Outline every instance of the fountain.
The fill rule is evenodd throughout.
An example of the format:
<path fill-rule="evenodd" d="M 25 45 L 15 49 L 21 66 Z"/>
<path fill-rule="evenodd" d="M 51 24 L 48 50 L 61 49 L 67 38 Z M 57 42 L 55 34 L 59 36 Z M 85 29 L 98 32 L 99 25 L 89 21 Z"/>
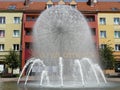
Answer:
<path fill-rule="evenodd" d="M 62 5 L 57 5 L 59 6 L 54 6 L 50 8 L 45 10 L 38 18 L 34 26 L 33 31 L 33 36 L 34 46 L 33 44 L 34 50 L 34 57 L 29 60 L 27 60 L 27 62 L 22 71 L 17 83 L 19 84 L 21 80 L 21 78 L 25 70 L 26 70 L 26 76 L 24 84 L 27 85 L 31 85 L 33 84 L 42 87 L 91 87 L 100 86 L 103 84 L 107 83 L 107 82 L 101 69 L 99 65 L 99 59 L 97 55 L 97 52 L 95 48 L 94 42 L 92 38 L 91 31 L 84 17 L 81 13 L 81 12 L 70 6 Z M 30 72 L 35 74 L 31 76 L 34 77 L 33 81 L 29 81 Z"/>

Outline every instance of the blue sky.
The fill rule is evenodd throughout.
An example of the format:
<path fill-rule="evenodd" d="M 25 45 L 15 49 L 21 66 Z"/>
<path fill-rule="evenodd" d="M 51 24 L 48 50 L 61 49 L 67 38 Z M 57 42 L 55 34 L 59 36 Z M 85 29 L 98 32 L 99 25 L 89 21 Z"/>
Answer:
<path fill-rule="evenodd" d="M 100 1 L 109 1 L 107 2 L 114 1 L 119 1 L 120 3 L 120 0 L 97 0 Z M 0 0 L 1 1 L 26 1 L 24 0 Z M 75 0 L 78 2 L 85 2 L 89 0 L 87 0 Z M 46 0 L 30 0 L 33 1 L 48 1 Z M 67 1 L 67 2 L 72 0 L 65 0 L 63 1 Z M 58 0 L 51 0 L 54 1 L 60 1 Z"/>
<path fill-rule="evenodd" d="M 120 0 L 97 0 L 100 1 L 120 1 Z M 89 0 L 77 0 L 75 1 L 82 2 L 80 1 L 84 2 L 83 1 L 85 2 Z M 69 1 L 71 0 L 66 0 Z"/>
<path fill-rule="evenodd" d="M 97 0 L 100 1 L 120 1 L 120 0 Z M 75 0 L 78 1 L 89 1 L 87 0 Z"/>
<path fill-rule="evenodd" d="M 98 0 L 98 1 L 120 1 L 120 0 Z M 85 2 L 89 0 L 76 0 L 77 2 Z M 64 1 L 71 1 L 71 0 L 64 0 Z M 53 0 L 53 1 L 59 1 L 59 0 Z M 41 1 L 45 1 L 45 0 L 41 0 Z M 47 1 L 47 0 L 46 1 Z"/>
<path fill-rule="evenodd" d="M 98 1 L 107 1 L 110 2 L 110 1 L 120 1 L 120 0 L 98 0 Z M 76 0 L 77 2 L 85 2 L 89 0 Z M 52 1 L 59 1 L 59 0 L 52 0 Z M 71 0 L 64 0 L 64 1 L 71 1 Z M 45 1 L 45 0 L 41 0 L 41 1 Z M 47 1 L 47 0 L 46 1 Z"/>
<path fill-rule="evenodd" d="M 100 1 L 120 1 L 120 0 L 97 0 Z M 89 1 L 87 0 L 75 0 L 78 1 Z"/>

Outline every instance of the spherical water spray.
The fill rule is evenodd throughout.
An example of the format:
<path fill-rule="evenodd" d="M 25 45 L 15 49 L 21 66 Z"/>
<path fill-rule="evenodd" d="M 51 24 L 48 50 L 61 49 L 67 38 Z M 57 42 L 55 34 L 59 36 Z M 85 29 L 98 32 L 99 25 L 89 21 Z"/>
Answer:
<path fill-rule="evenodd" d="M 70 6 L 62 5 L 57 5 L 59 6 L 54 6 L 49 9 L 45 10 L 38 18 L 34 26 L 33 31 L 33 37 L 34 47 L 35 57 L 40 59 L 36 59 L 32 60 L 33 65 L 32 63 L 29 73 L 32 72 L 36 73 L 34 77 L 36 77 L 39 83 L 38 85 L 48 87 L 48 86 L 53 87 L 78 87 L 82 86 L 86 87 L 92 84 L 93 86 L 97 84 L 106 83 L 106 81 L 103 73 L 98 64 L 94 64 L 97 62 L 98 58 L 96 55 L 96 51 L 93 39 L 92 38 L 91 31 L 84 17 L 81 13 L 81 12 Z M 37 69 L 33 71 L 32 70 L 36 65 L 37 64 L 39 68 L 35 68 Z M 25 86 L 27 84 L 28 76 L 25 82 Z M 29 64 L 28 62 L 25 66 L 24 70 Z M 20 77 L 18 82 L 19 84 L 20 79 Z M 40 68 L 44 68 L 42 69 L 38 69 Z"/>

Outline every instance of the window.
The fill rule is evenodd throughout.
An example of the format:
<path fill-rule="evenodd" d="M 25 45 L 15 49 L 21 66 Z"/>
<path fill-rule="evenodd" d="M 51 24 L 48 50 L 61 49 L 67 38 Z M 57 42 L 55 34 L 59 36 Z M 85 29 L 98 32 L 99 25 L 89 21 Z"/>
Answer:
<path fill-rule="evenodd" d="M 26 21 L 30 21 L 31 19 L 31 17 L 27 16 L 26 19 Z"/>
<path fill-rule="evenodd" d="M 0 37 L 5 37 L 5 30 L 0 30 Z"/>
<path fill-rule="evenodd" d="M 38 16 L 34 15 L 27 15 L 26 17 L 26 21 L 37 21 L 35 20 L 39 17 Z"/>
<path fill-rule="evenodd" d="M 26 44 L 25 42 L 25 48 L 28 49 L 32 49 L 32 43 L 31 42 L 27 42 Z"/>
<path fill-rule="evenodd" d="M 15 24 L 19 24 L 20 22 L 20 17 L 14 17 L 14 22 Z"/>
<path fill-rule="evenodd" d="M 120 25 L 120 18 L 114 18 L 114 24 L 118 25 L 119 23 Z"/>
<path fill-rule="evenodd" d="M 102 44 L 101 43 L 100 48 L 104 49 L 107 45 L 106 44 Z"/>
<path fill-rule="evenodd" d="M 5 17 L 0 17 L 0 24 L 5 24 Z"/>
<path fill-rule="evenodd" d="M 120 38 L 120 31 L 114 31 L 114 37 L 116 38 Z"/>
<path fill-rule="evenodd" d="M 92 22 L 95 21 L 95 17 L 93 16 L 87 16 L 86 18 L 88 22 Z"/>
<path fill-rule="evenodd" d="M 71 7 L 76 8 L 76 5 L 71 5 Z"/>
<path fill-rule="evenodd" d="M 120 51 L 120 44 L 115 44 L 115 51 Z"/>
<path fill-rule="evenodd" d="M 16 9 L 16 6 L 15 5 L 11 5 L 7 8 L 10 10 L 12 10 Z"/>
<path fill-rule="evenodd" d="M 52 7 L 52 4 L 48 4 L 47 7 L 48 8 Z"/>
<path fill-rule="evenodd" d="M 4 51 L 4 44 L 0 44 L 0 51 Z"/>
<path fill-rule="evenodd" d="M 106 24 L 106 19 L 104 18 L 100 18 L 100 24 L 102 24 L 102 25 Z"/>
<path fill-rule="evenodd" d="M 19 44 L 13 44 L 13 50 L 18 51 L 20 49 Z"/>
<path fill-rule="evenodd" d="M 32 35 L 32 30 L 30 29 L 26 29 L 25 32 L 26 35 Z"/>
<path fill-rule="evenodd" d="M 14 30 L 13 33 L 13 37 L 19 37 L 20 35 L 20 31 L 18 30 Z"/>
<path fill-rule="evenodd" d="M 35 17 L 31 17 L 32 22 L 33 21 L 36 21 L 37 18 Z"/>
<path fill-rule="evenodd" d="M 106 31 L 100 31 L 100 37 L 102 38 L 106 38 Z"/>
<path fill-rule="evenodd" d="M 90 29 L 92 30 L 92 35 L 95 36 L 96 36 L 96 29 L 94 28 Z"/>

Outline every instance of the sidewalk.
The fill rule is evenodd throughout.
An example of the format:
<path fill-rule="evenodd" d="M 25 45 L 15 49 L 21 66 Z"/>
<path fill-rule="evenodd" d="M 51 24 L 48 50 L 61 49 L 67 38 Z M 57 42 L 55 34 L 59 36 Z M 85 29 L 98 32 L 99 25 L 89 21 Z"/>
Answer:
<path fill-rule="evenodd" d="M 108 81 L 116 82 L 120 82 L 120 78 L 106 78 L 107 81 L 110 82 Z"/>
<path fill-rule="evenodd" d="M 13 81 L 17 82 L 19 77 L 15 77 L 17 78 L 0 78 L 0 82 L 8 82 Z M 35 80 L 35 78 L 33 76 L 29 76 L 29 80 Z M 27 76 L 25 76 L 21 78 L 20 81 L 25 81 L 26 77 Z"/>
<path fill-rule="evenodd" d="M 17 82 L 18 78 L 0 78 L 0 82 L 4 82 L 15 81 Z"/>

